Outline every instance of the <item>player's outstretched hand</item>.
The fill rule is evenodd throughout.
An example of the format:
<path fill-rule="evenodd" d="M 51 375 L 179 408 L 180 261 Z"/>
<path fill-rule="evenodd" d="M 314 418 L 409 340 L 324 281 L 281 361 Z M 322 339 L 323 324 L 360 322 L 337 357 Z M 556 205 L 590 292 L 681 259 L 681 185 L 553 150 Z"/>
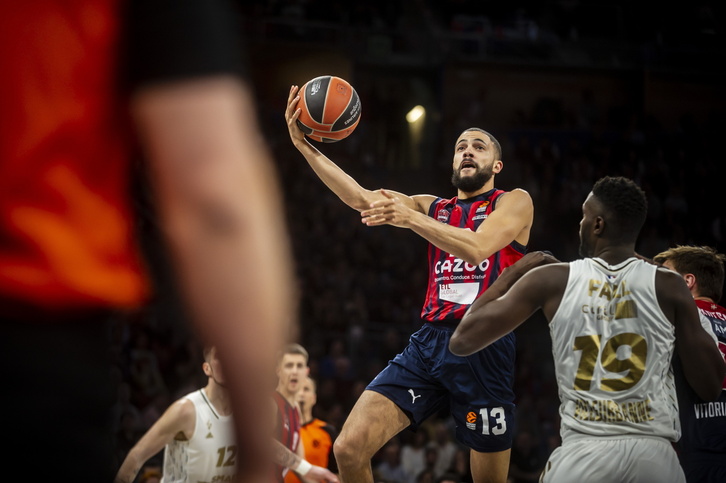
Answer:
<path fill-rule="evenodd" d="M 520 276 L 537 267 L 544 265 L 555 263 L 559 263 L 561 262 L 548 251 L 533 251 L 526 254 L 514 264 L 507 268 L 506 270 L 516 271 Z"/>
<path fill-rule="evenodd" d="M 293 85 L 290 90 L 288 98 L 287 107 L 285 112 L 285 116 L 290 136 L 294 144 L 304 142 L 304 138 L 305 136 L 302 130 L 297 126 L 297 120 L 300 114 L 300 110 L 297 106 L 300 99 L 299 94 L 299 86 Z"/>
<path fill-rule="evenodd" d="M 338 477 L 333 473 L 327 469 L 322 467 L 313 465 L 311 469 L 305 474 L 304 479 L 311 482 L 332 483 L 339 483 Z"/>

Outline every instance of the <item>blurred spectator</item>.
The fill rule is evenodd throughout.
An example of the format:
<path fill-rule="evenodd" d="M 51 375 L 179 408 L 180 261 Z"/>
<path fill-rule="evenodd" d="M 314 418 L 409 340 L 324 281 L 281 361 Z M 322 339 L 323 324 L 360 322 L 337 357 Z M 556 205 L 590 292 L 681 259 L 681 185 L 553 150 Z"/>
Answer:
<path fill-rule="evenodd" d="M 437 451 L 437 455 L 434 472 L 437 477 L 442 476 L 450 467 L 453 461 L 454 456 L 459 446 L 453 440 L 453 433 L 452 428 L 448 426 L 444 419 L 439 419 L 433 423 L 433 437 L 428 447 L 434 447 Z"/>
<path fill-rule="evenodd" d="M 381 449 L 380 454 L 381 461 L 373 468 L 374 472 L 374 478 L 378 481 L 382 480 L 388 483 L 409 483 L 410 476 L 402 465 L 401 456 L 401 445 L 398 438 L 393 438 Z"/>
<path fill-rule="evenodd" d="M 408 440 L 401 446 L 401 463 L 407 474 L 411 477 L 412 481 L 415 481 L 416 476 L 426 469 L 426 450 L 429 439 L 428 432 L 421 426 L 416 432 L 406 433 Z"/>
<path fill-rule="evenodd" d="M 546 464 L 547 458 L 543 451 L 539 441 L 537 441 L 532 433 L 526 430 L 519 430 L 515 436 L 514 443 L 511 451 L 510 468 L 510 477 L 514 483 L 535 483 L 539 481 L 540 475 Z"/>

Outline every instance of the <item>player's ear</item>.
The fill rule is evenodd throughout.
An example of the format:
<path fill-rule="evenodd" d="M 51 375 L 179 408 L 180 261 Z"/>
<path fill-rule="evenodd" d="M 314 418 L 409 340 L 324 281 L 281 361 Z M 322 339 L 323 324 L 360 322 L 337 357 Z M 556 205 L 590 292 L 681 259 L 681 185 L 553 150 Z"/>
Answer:
<path fill-rule="evenodd" d="M 501 172 L 503 168 L 503 162 L 500 160 L 496 160 L 493 162 L 492 169 L 495 174 Z"/>
<path fill-rule="evenodd" d="M 205 361 L 202 366 L 203 372 L 204 370 L 205 375 L 210 376 L 211 374 L 211 367 L 209 363 Z"/>
<path fill-rule="evenodd" d="M 693 287 L 696 283 L 696 279 L 695 275 L 688 273 L 683 275 L 683 277 L 689 289 L 692 289 Z"/>

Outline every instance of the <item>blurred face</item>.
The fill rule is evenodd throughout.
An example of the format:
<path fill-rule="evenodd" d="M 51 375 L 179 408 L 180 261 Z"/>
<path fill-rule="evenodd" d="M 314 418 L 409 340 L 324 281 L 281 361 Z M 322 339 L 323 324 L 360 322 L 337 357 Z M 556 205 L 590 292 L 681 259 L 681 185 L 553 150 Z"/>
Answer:
<path fill-rule="evenodd" d="M 501 170 L 502 165 L 501 161 L 496 159 L 496 149 L 489 136 L 480 131 L 465 131 L 458 139 L 455 145 L 453 164 L 452 183 L 457 189 L 466 192 L 473 192 L 482 188 L 491 179 L 493 175 Z"/>
<path fill-rule="evenodd" d="M 292 395 L 297 393 L 301 387 L 309 371 L 305 357 L 299 354 L 284 354 L 277 370 L 278 382 L 278 390 L 282 393 Z"/>
<path fill-rule="evenodd" d="M 301 407 L 305 409 L 311 408 L 317 403 L 316 393 L 313 381 L 307 376 L 302 382 L 299 390 L 296 396 L 296 398 Z"/>
<path fill-rule="evenodd" d="M 222 369 L 220 360 L 218 358 L 217 352 L 216 348 L 212 348 L 209 355 L 207 359 L 203 364 L 203 368 L 206 375 L 211 378 L 219 385 L 225 388 L 225 380 L 224 373 Z"/>

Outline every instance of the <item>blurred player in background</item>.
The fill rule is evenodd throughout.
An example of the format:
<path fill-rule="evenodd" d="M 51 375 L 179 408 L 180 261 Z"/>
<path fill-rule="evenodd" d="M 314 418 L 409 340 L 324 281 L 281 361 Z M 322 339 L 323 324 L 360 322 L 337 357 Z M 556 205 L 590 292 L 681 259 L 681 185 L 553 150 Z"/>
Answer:
<path fill-rule="evenodd" d="M 215 348 L 209 347 L 204 349 L 203 370 L 209 381 L 206 386 L 185 396 L 173 403 L 140 439 L 130 451 L 119 469 L 115 483 L 132 483 L 144 463 L 163 449 L 163 476 L 165 482 L 194 483 L 201 481 L 231 481 L 236 473 L 237 448 L 233 432 L 232 409 L 224 375 Z"/>
<path fill-rule="evenodd" d="M 293 471 L 305 481 L 338 482 L 337 477 L 327 469 L 318 465 L 311 464 L 306 457 L 300 434 L 301 420 L 301 414 L 297 396 L 308 376 L 309 370 L 308 364 L 309 358 L 307 350 L 299 344 L 292 343 L 285 346 L 278 357 L 277 375 L 278 383 L 273 396 L 275 412 L 275 428 L 274 439 L 289 451 L 284 451 L 279 448 L 275 458 L 274 481 L 281 483 L 285 481 L 286 475 Z M 298 456 L 294 461 L 291 456 Z"/>
<path fill-rule="evenodd" d="M 407 427 L 416 429 L 433 414 L 448 407 L 457 424 L 456 439 L 471 449 L 471 470 L 477 481 L 504 483 L 508 472 L 514 409 L 513 378 L 515 351 L 514 334 L 510 334 L 485 350 L 466 358 L 452 355 L 448 350 L 448 340 L 467 308 L 505 269 L 525 253 L 533 221 L 533 204 L 529 194 L 519 188 L 508 192 L 494 188 L 494 178 L 503 168 L 501 147 L 492 135 L 478 128 L 466 129 L 457 139 L 453 149 L 452 183 L 457 189 L 457 197 L 445 199 L 431 195 L 408 195 L 384 189 L 373 191 L 364 188 L 308 142 L 296 123 L 300 114 L 298 86 L 291 86 L 285 115 L 291 140 L 323 183 L 345 203 L 361 213 L 362 222 L 369 226 L 392 225 L 412 230 L 429 242 L 429 284 L 421 315 L 423 327 L 410 337 L 408 346 L 371 382 L 353 407 L 334 445 L 335 454 L 341 477 L 347 483 L 372 482 L 371 458 L 386 442 Z"/>
<path fill-rule="evenodd" d="M 305 459 L 311 463 L 329 469 L 332 473 L 337 473 L 337 466 L 333 452 L 333 443 L 337 435 L 337 431 L 331 424 L 314 417 L 313 409 L 317 402 L 316 382 L 308 375 L 304 380 L 297 394 L 297 399 L 301 414 L 301 420 L 300 435 L 304 450 Z M 300 480 L 294 472 L 288 472 L 285 478 L 285 483 L 300 483 Z"/>
<path fill-rule="evenodd" d="M 236 419 L 239 450 L 237 462 L 247 481 L 258 481 L 269 473 L 269 447 L 258 442 L 270 434 L 268 374 L 274 370 L 276 353 L 294 323 L 295 301 L 291 252 L 283 220 L 282 198 L 270 153 L 261 136 L 251 89 L 246 77 L 236 13 L 226 0 L 73 0 L 24 0 L 0 5 L 0 297 L 0 362 L 2 381 L 23 397 L 3 397 L 0 409 L 6 415 L 32 414 L 32 417 L 7 417 L 5 427 L 15 439 L 4 453 L 6 460 L 31 472 L 34 481 L 111 482 L 116 472 L 112 418 L 116 392 L 111 372 L 109 322 L 118 311 L 132 311 L 147 303 L 153 290 L 139 251 L 131 189 L 136 146 L 142 148 L 155 194 L 155 205 L 192 325 L 206 344 L 215 345 L 226 368 L 228 388 Z M 36 448 L 40 441 L 47 448 L 39 465 Z"/>
<path fill-rule="evenodd" d="M 683 379 L 683 372 L 676 360 L 674 366 L 679 404 L 682 435 L 677 444 L 680 459 L 688 483 L 709 483 L 726 482 L 726 378 L 719 398 L 713 402 L 704 401 Z M 726 309 L 718 304 L 721 298 L 724 282 L 724 263 L 726 256 L 707 246 L 679 246 L 660 253 L 654 257 L 654 261 L 677 272 L 684 278 L 699 310 L 701 322 L 707 332 L 713 337 L 721 352 L 726 359 Z"/>
<path fill-rule="evenodd" d="M 726 368 L 720 354 L 700 324 L 697 309 L 683 279 L 673 272 L 642 260 L 635 254 L 635 243 L 648 213 L 645 194 L 630 178 L 606 177 L 596 181 L 582 208 L 583 215 L 580 225 L 580 254 L 585 258 L 569 263 L 558 263 L 553 256 L 540 252 L 530 253 L 508 269 L 470 308 L 451 339 L 450 348 L 456 354 L 465 355 L 481 349 L 517 327 L 540 308 L 549 322 L 560 400 L 562 445 L 551 454 L 541 479 L 544 483 L 683 482 L 685 478 L 672 444 L 680 435 L 674 379 L 670 364 L 675 350 L 680 355 L 686 379 L 700 397 L 711 401 L 719 395 Z"/>

